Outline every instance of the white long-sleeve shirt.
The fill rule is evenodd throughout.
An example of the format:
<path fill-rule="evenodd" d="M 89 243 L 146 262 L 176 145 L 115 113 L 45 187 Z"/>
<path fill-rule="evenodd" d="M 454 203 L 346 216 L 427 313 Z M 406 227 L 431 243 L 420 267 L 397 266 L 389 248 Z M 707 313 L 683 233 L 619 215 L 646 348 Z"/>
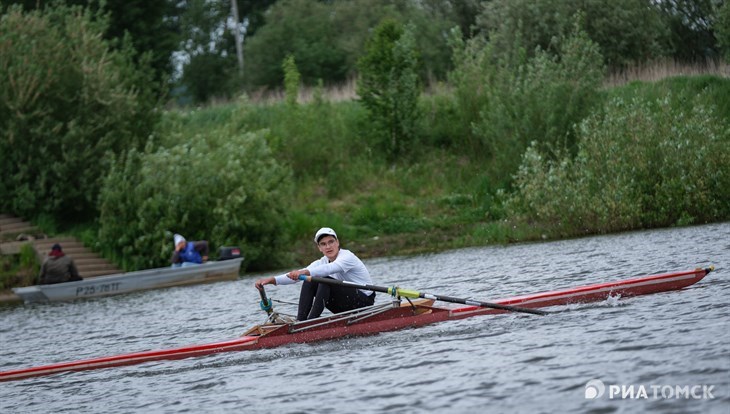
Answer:
<path fill-rule="evenodd" d="M 359 285 L 372 284 L 372 280 L 368 270 L 359 258 L 349 250 L 344 249 L 340 249 L 337 258 L 332 262 L 325 256 L 311 263 L 307 268 L 311 276 L 322 277 L 331 277 L 338 280 L 351 282 Z M 275 276 L 276 284 L 279 285 L 292 284 L 298 282 L 289 278 L 285 275 Z M 362 290 L 360 291 L 368 295 L 373 292 Z"/>

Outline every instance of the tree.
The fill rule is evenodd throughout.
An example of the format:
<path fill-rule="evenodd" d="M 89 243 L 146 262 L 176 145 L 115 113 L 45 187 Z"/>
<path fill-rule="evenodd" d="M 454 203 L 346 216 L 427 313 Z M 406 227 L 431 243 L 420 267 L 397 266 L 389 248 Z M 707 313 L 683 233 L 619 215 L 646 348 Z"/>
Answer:
<path fill-rule="evenodd" d="M 19 4 L 27 11 L 57 7 L 61 5 L 88 7 L 94 12 L 100 15 L 107 14 L 107 23 L 104 36 L 109 41 L 111 46 L 116 49 L 123 47 L 125 36 L 130 36 L 132 45 L 136 52 L 135 62 L 145 61 L 154 71 L 154 84 L 143 85 L 147 88 L 154 88 L 156 92 L 161 93 L 165 91 L 163 84 L 172 74 L 172 54 L 176 49 L 179 43 L 178 10 L 177 6 L 178 2 L 174 0 L 160 0 L 156 1 L 138 0 L 65 0 L 44 1 L 34 0 L 7 0 L 6 4 Z"/>
<path fill-rule="evenodd" d="M 296 106 L 299 92 L 301 77 L 297 67 L 296 62 L 293 56 L 289 55 L 284 61 L 282 66 L 284 71 L 286 99 L 287 104 L 291 107 Z"/>
<path fill-rule="evenodd" d="M 420 92 L 419 80 L 417 74 L 418 59 L 415 48 L 414 27 L 409 25 L 405 27 L 392 20 L 386 20 L 378 26 L 366 46 L 365 54 L 358 63 L 361 75 L 357 89 L 364 106 L 368 109 L 373 126 L 377 144 L 383 146 L 391 161 L 395 161 L 410 150 L 415 143 L 416 136 L 415 125 L 419 115 L 417 105 Z"/>
<path fill-rule="evenodd" d="M 598 47 L 581 28 L 582 16 L 579 12 L 573 19 L 573 30 L 557 38 L 558 49 L 550 52 L 537 48 L 532 55 L 528 55 L 519 36 L 512 40 L 512 45 L 505 51 L 500 46 L 507 43 L 499 36 L 512 33 L 495 32 L 488 42 L 478 37 L 463 44 L 456 42 L 455 57 L 456 67 L 451 75 L 460 112 L 465 115 L 462 123 L 471 126 L 469 133 L 455 138 L 466 150 L 485 158 L 484 171 L 491 178 L 493 187 L 508 187 L 517 166 L 516 162 L 532 142 L 543 152 L 564 151 L 575 152 L 575 134 L 572 127 L 592 111 L 598 101 L 599 89 L 603 79 L 603 60 Z"/>
<path fill-rule="evenodd" d="M 332 6 L 313 0 L 283 0 L 272 6 L 267 15 L 267 24 L 252 37 L 246 46 L 246 54 L 251 57 L 246 61 L 246 76 L 248 84 L 254 87 L 263 86 L 278 87 L 283 84 L 284 75 L 281 63 L 289 54 L 295 58 L 303 83 L 311 85 L 316 83 L 318 79 L 326 79 L 332 82 L 344 81 L 347 75 L 346 53 L 337 43 L 337 38 L 348 34 L 335 31 L 334 16 L 330 13 Z"/>
<path fill-rule="evenodd" d="M 570 31 L 572 15 L 581 10 L 584 15 L 582 28 L 599 47 L 607 65 L 614 68 L 638 62 L 642 62 L 666 55 L 669 32 L 660 12 L 650 0 L 586 0 L 579 2 L 571 0 L 545 0 L 537 2 L 529 0 L 494 0 L 485 4 L 484 9 L 477 19 L 477 25 L 481 32 L 488 35 L 499 31 L 504 42 L 496 47 L 507 51 L 518 37 L 521 41 L 523 48 L 531 55 L 538 46 L 544 51 L 557 51 L 560 35 Z"/>
<path fill-rule="evenodd" d="M 25 12 L 18 6 L 12 6 L 0 18 L 0 177 L 0 209 L 31 217 L 39 213 L 49 213 L 58 217 L 82 216 L 94 213 L 102 177 L 108 169 L 108 155 L 122 152 L 139 145 L 152 130 L 158 118 L 155 108 L 157 98 L 149 91 L 138 87 L 152 81 L 151 70 L 143 71 L 144 61 L 134 65 L 135 52 L 128 42 L 116 50 L 101 36 L 106 30 L 106 19 L 88 9 L 60 5 L 53 8 Z"/>
<path fill-rule="evenodd" d="M 716 34 L 718 41 L 718 47 L 720 51 L 724 56 L 726 62 L 730 62 L 730 2 L 726 1 L 722 5 L 717 8 Z"/>
<path fill-rule="evenodd" d="M 247 83 L 250 88 L 266 87 L 271 88 L 281 87 L 283 78 L 280 63 L 289 53 L 295 57 L 305 85 L 315 85 L 321 78 L 326 83 L 338 83 L 357 76 L 357 62 L 364 53 L 366 41 L 377 25 L 385 19 L 413 23 L 416 48 L 423 58 L 417 72 L 422 80 L 444 79 L 450 67 L 450 52 L 447 42 L 447 34 L 452 27 L 460 23 L 457 8 L 466 6 L 460 1 L 441 2 L 434 0 L 423 2 L 380 0 L 357 0 L 330 2 L 311 0 L 289 0 L 276 3 L 268 12 L 266 25 L 247 42 Z M 465 4 L 472 4 L 471 0 Z"/>
<path fill-rule="evenodd" d="M 160 0 L 156 1 L 138 0 L 105 0 L 103 10 L 109 13 L 109 26 L 105 34 L 108 39 L 116 39 L 119 45 L 125 35 L 129 35 L 133 46 L 139 55 L 149 54 L 149 62 L 155 73 L 155 78 L 158 83 L 167 82 L 173 73 L 172 54 L 177 49 L 179 42 L 179 25 L 177 1 L 173 0 Z"/>
<path fill-rule="evenodd" d="M 172 249 L 171 237 L 173 233 L 182 233 L 191 238 L 204 238 L 214 246 L 237 245 L 245 252 L 247 268 L 270 266 L 273 257 L 277 257 L 284 239 L 282 235 L 287 201 L 291 196 L 291 174 L 289 169 L 279 164 L 268 147 L 266 131 L 244 132 L 226 125 L 182 144 L 174 135 L 162 137 L 162 141 L 176 142 L 175 146 L 154 148 L 151 144 L 143 151 L 131 150 L 118 160 L 105 179 L 100 198 L 99 238 L 102 244 L 110 248 L 127 269 L 159 267 L 168 262 Z"/>
<path fill-rule="evenodd" d="M 183 89 L 182 94 L 192 97 L 195 102 L 204 102 L 214 97 L 229 97 L 243 89 L 243 82 L 237 67 L 235 34 L 231 31 L 238 27 L 243 27 L 246 32 L 242 34 L 245 41 L 256 33 L 265 22 L 264 13 L 277 0 L 238 0 L 237 5 L 243 21 L 242 25 L 229 24 L 231 17 L 231 7 L 230 0 L 186 0 L 180 3 L 180 19 L 181 43 L 175 60 L 182 70 L 176 75 L 179 86 Z"/>
<path fill-rule="evenodd" d="M 663 16 L 670 31 L 670 43 L 672 56 L 681 61 L 696 62 L 703 62 L 709 58 L 715 58 L 720 54 L 715 36 L 715 10 L 717 1 L 709 0 L 673 0 L 657 2 L 657 6 L 662 12 Z"/>

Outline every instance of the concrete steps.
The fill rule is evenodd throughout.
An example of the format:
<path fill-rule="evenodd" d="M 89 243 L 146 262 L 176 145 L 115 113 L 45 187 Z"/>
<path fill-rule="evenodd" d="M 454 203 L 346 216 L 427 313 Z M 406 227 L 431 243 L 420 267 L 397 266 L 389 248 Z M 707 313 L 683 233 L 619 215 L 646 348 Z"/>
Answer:
<path fill-rule="evenodd" d="M 19 254 L 22 246 L 26 244 L 31 244 L 36 252 L 36 256 L 41 263 L 45 260 L 52 247 L 56 243 L 60 244 L 64 253 L 73 259 L 81 277 L 87 278 L 123 272 L 117 267 L 88 248 L 80 241 L 73 237 L 63 236 L 49 238 L 30 223 L 20 218 L 7 214 L 0 214 L 0 254 Z"/>
<path fill-rule="evenodd" d="M 61 246 L 64 253 L 73 259 L 81 277 L 88 278 L 118 273 L 122 273 L 122 271 L 109 261 L 101 257 L 83 245 L 83 243 L 72 237 L 58 237 L 33 240 L 32 242 L 39 258 L 41 262 L 45 259 L 50 251 L 52 246 L 57 243 Z"/>
<path fill-rule="evenodd" d="M 38 229 L 30 223 L 20 218 L 6 214 L 0 214 L 0 240 L 14 240 L 19 235 L 25 233 L 34 233 L 38 231 Z"/>

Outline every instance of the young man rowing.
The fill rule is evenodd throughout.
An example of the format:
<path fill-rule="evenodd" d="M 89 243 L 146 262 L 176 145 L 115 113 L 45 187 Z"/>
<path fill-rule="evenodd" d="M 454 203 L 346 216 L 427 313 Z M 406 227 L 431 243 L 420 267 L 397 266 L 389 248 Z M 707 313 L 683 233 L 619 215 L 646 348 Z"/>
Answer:
<path fill-rule="evenodd" d="M 280 276 L 259 279 L 255 283 L 256 288 L 261 289 L 267 284 L 283 285 L 296 283 L 300 275 L 306 275 L 331 278 L 363 285 L 373 283 L 368 270 L 359 258 L 349 250 L 341 249 L 336 233 L 333 229 L 325 227 L 316 232 L 314 240 L 324 257 L 311 263 L 307 268 L 292 271 Z M 333 313 L 338 313 L 363 307 L 373 305 L 376 293 L 343 286 L 337 286 L 305 281 L 301 289 L 298 309 L 297 320 L 301 321 L 319 317 L 323 311 L 325 307 Z"/>

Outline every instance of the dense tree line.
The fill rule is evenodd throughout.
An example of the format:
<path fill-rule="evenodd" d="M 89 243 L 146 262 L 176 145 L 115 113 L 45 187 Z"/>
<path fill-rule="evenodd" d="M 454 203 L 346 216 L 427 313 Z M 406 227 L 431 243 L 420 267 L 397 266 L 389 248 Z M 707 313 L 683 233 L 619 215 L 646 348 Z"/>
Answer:
<path fill-rule="evenodd" d="M 10 7 L 0 18 L 0 177 L 0 209 L 28 216 L 44 213 L 77 219 L 94 213 L 101 180 L 110 165 L 109 155 L 122 152 L 129 148 L 140 147 L 159 119 L 154 92 L 147 86 L 154 82 L 154 75 L 146 58 L 137 61 L 133 47 L 127 40 L 114 48 L 99 35 L 107 29 L 105 17 L 78 6 L 58 6 L 41 11 L 24 12 L 18 7 Z"/>
<path fill-rule="evenodd" d="M 526 51 L 531 54 L 537 46 L 546 51 L 557 48 L 556 35 L 570 29 L 572 16 L 580 10 L 584 15 L 583 28 L 599 47 L 609 69 L 666 57 L 687 61 L 702 62 L 720 57 L 726 48 L 722 12 L 726 9 L 724 0 L 677 0 L 657 2 L 649 0 L 589 0 L 578 2 L 567 0 L 547 0 L 536 2 L 525 0 L 428 0 L 422 1 L 366 0 L 327 1 L 323 0 L 237 0 L 238 22 L 232 18 L 233 10 L 231 0 L 163 0 L 151 2 L 140 0 L 67 0 L 63 1 L 9 0 L 3 4 L 19 3 L 27 10 L 39 7 L 53 7 L 58 4 L 85 5 L 109 15 L 105 37 L 121 46 L 124 35 L 128 35 L 139 56 L 146 53 L 159 81 L 167 81 L 160 85 L 160 92 L 169 90 L 181 102 L 204 102 L 214 98 L 232 98 L 245 91 L 283 87 L 282 60 L 289 55 L 295 56 L 304 85 L 316 85 L 320 79 L 327 85 L 358 76 L 356 63 L 365 52 L 366 38 L 382 20 L 391 19 L 414 25 L 418 52 L 423 58 L 418 71 L 422 81 L 444 80 L 452 65 L 447 38 L 452 27 L 459 27 L 465 39 L 477 36 L 489 37 L 498 31 L 510 50 L 514 38 L 518 38 Z M 235 32 L 241 33 L 242 49 L 238 54 Z"/>

